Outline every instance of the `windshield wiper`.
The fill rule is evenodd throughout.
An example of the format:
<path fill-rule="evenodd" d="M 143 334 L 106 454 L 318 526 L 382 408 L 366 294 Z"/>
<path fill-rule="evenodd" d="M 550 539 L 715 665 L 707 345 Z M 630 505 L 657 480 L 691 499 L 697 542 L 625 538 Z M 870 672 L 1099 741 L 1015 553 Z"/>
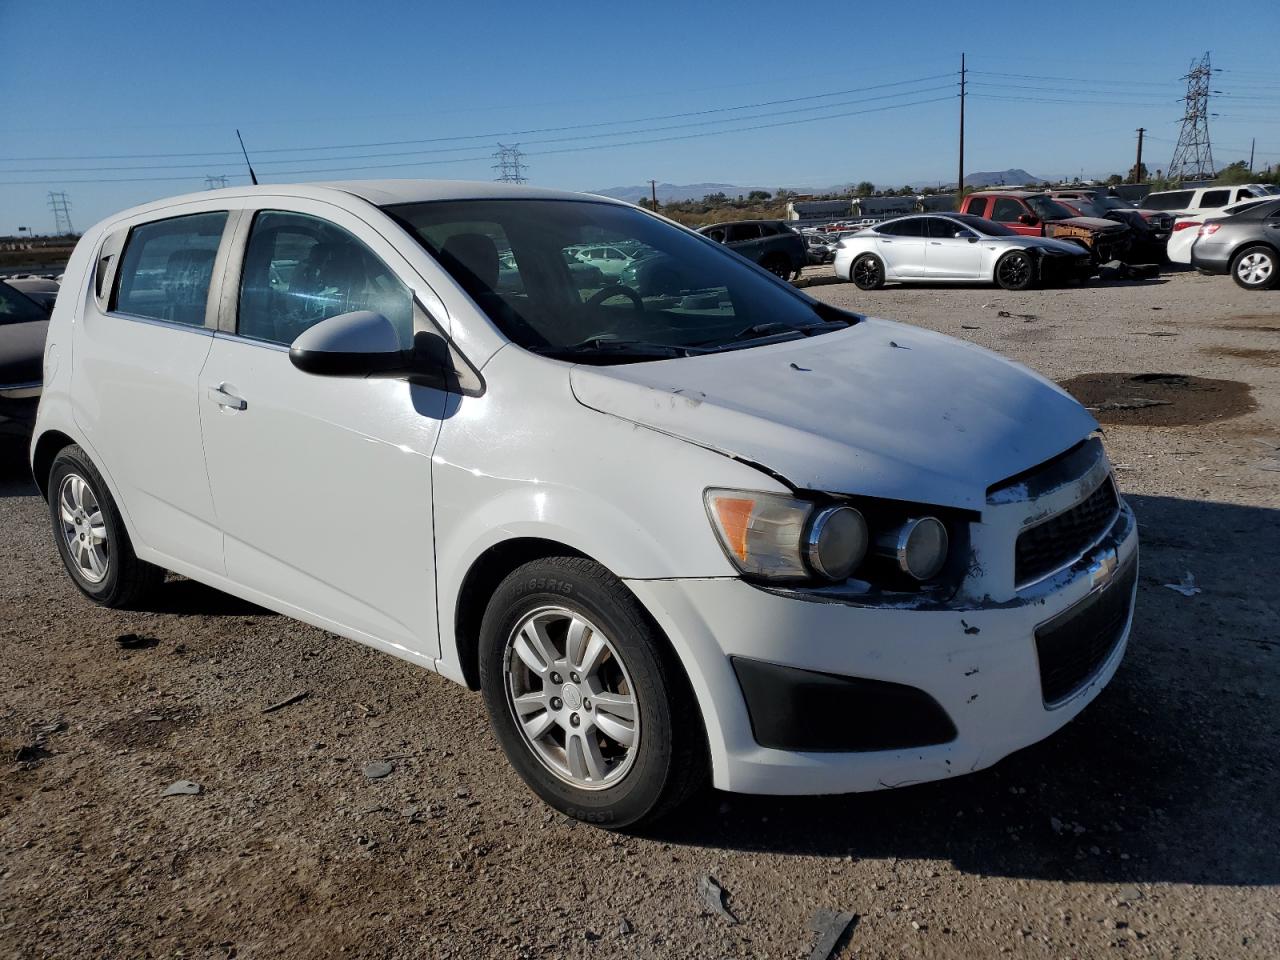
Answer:
<path fill-rule="evenodd" d="M 613 353 L 637 356 L 674 357 L 682 357 L 697 353 L 711 352 L 699 347 L 639 340 L 621 339 L 609 337 L 593 337 L 571 345 L 542 348 L 535 351 L 546 355 L 559 356 L 605 353 Z"/>
<path fill-rule="evenodd" d="M 811 336 L 817 333 L 846 328 L 849 324 L 843 321 L 821 321 L 795 326 L 778 321 L 750 325 L 726 339 L 719 339 L 705 342 L 702 346 L 714 351 L 732 347 L 739 347 L 752 343 L 788 339 L 797 336 Z"/>

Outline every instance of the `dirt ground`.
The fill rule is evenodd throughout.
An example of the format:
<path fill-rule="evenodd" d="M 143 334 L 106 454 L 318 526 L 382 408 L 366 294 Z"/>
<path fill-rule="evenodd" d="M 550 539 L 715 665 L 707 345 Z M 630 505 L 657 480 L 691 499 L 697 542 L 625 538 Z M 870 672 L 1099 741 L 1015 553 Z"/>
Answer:
<path fill-rule="evenodd" d="M 772 799 L 708 793 L 678 817 L 642 835 L 616 835 L 551 814 L 514 777 L 489 732 L 479 697 L 410 665 L 175 578 L 147 612 L 97 610 L 75 592 L 62 570 L 19 446 L 0 451 L 0 955 L 23 957 L 807 957 L 815 938 L 808 921 L 820 907 L 858 914 L 842 957 L 1274 957 L 1280 955 L 1280 711 L 1280 293 L 1248 294 L 1227 280 L 1177 272 L 1154 281 L 1013 294 L 987 288 L 856 290 L 813 269 L 802 283 L 823 300 L 976 341 L 1071 385 L 1101 412 L 1121 485 L 1140 518 L 1143 549 L 1139 609 L 1129 653 L 1111 687 L 1062 732 L 974 776 L 896 791 L 836 798 Z M 722 884 L 736 924 L 703 908 L 696 887 L 705 874 Z M 201 784 L 200 795 L 162 796 L 179 779 Z M 1190 573 L 1201 592 L 1188 597 L 1165 587 Z M 365 764 L 389 758 L 392 774 L 367 780 Z M 306 697 L 266 714 L 263 709 L 302 692 Z"/>

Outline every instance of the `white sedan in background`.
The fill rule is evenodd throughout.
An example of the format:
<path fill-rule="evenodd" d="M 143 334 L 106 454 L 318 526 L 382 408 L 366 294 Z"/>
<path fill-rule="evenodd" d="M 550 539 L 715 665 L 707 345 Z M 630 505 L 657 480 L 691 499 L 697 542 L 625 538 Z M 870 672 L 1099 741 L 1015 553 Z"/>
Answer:
<path fill-rule="evenodd" d="M 1067 241 L 1020 235 L 991 220 L 966 214 L 913 215 L 885 221 L 840 240 L 834 262 L 834 272 L 839 279 L 850 280 L 863 290 L 875 290 L 887 282 L 997 283 L 1005 289 L 1020 290 L 1045 282 L 1087 278 L 1094 270 L 1089 253 L 1082 245 Z"/>
<path fill-rule="evenodd" d="M 1203 212 L 1198 214 L 1186 213 L 1176 217 L 1167 245 L 1167 255 L 1170 262 L 1190 265 L 1192 248 L 1205 222 L 1212 218 L 1228 217 L 1240 213 L 1269 200 L 1263 199 L 1249 199 L 1231 205 L 1219 211 L 1212 211 L 1207 215 Z"/>

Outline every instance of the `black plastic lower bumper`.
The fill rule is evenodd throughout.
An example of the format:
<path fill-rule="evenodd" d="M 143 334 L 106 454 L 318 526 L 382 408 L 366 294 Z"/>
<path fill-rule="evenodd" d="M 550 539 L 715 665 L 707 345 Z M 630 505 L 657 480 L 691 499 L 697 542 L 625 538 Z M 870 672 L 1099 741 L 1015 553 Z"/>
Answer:
<path fill-rule="evenodd" d="M 732 662 L 745 698 L 755 740 L 763 747 L 802 752 L 860 752 L 911 748 L 950 742 L 958 735 L 955 726 L 943 708 L 923 690 L 896 683 L 803 670 L 752 659 L 735 657 Z"/>

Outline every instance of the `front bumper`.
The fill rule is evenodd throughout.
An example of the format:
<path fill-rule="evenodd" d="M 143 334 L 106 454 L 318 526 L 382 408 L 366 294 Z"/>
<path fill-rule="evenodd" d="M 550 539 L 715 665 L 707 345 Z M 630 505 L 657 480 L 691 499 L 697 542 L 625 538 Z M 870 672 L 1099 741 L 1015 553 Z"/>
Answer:
<path fill-rule="evenodd" d="M 768 794 L 820 794 L 864 791 L 935 780 L 981 769 L 1055 732 L 1080 712 L 1110 680 L 1124 655 L 1131 623 L 1138 557 L 1136 522 L 1124 504 L 1105 535 L 1069 567 L 1004 601 L 955 601 L 942 607 L 910 604 L 874 605 L 762 589 L 735 578 L 633 581 L 627 583 L 673 639 L 694 684 L 706 724 L 716 787 L 729 791 Z M 943 709 L 955 728 L 954 739 L 933 745 L 857 752 L 783 750 L 759 745 L 754 734 L 748 706 L 732 663 L 736 657 L 825 674 L 901 684 L 922 691 Z M 1123 583 L 1129 595 L 1121 627 L 1095 667 L 1067 697 L 1046 706 L 1036 645 L 1036 632 L 1115 583 Z"/>

